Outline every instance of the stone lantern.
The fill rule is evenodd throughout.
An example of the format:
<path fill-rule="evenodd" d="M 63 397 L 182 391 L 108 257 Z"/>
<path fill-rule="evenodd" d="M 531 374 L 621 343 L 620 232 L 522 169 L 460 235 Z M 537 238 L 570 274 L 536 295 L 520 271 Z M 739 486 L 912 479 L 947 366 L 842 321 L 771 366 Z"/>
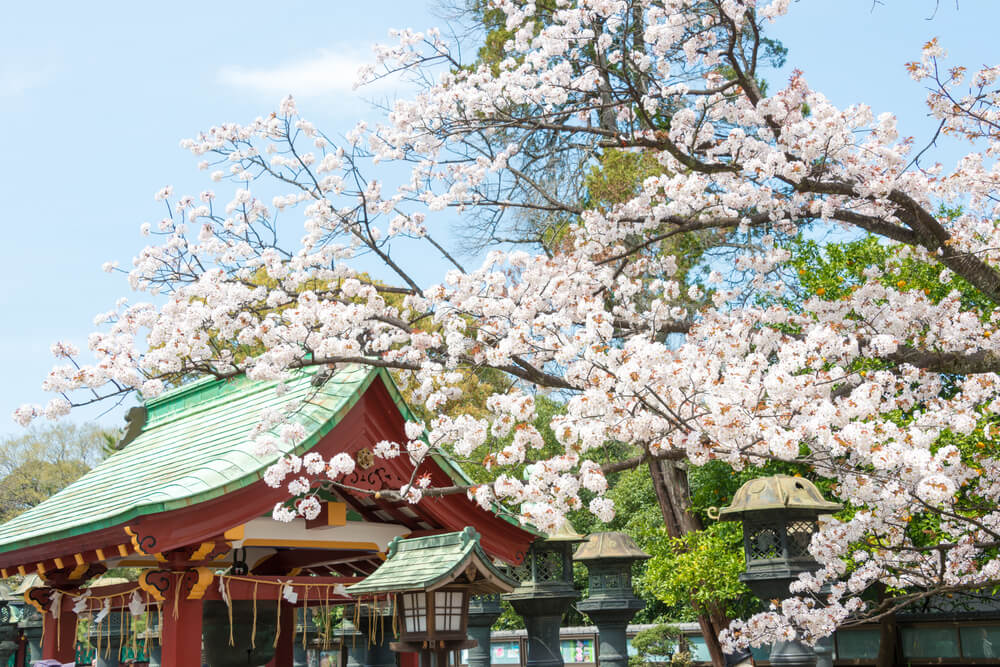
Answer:
<path fill-rule="evenodd" d="M 567 522 L 560 530 L 547 538 L 534 541 L 531 546 L 523 564 L 512 572 L 519 582 L 516 589 L 503 597 L 524 620 L 528 639 L 526 667 L 563 667 L 564 663 L 560 649 L 559 631 L 562 617 L 578 597 L 573 583 L 572 554 L 575 546 L 586 539 L 574 531 Z"/>
<path fill-rule="evenodd" d="M 13 607 L 5 600 L 0 602 L 0 664 L 7 664 L 7 661 L 17 652 L 18 646 L 17 640 L 18 636 L 18 631 L 16 618 L 14 618 Z"/>
<path fill-rule="evenodd" d="M 813 483 L 803 478 L 784 475 L 776 475 L 748 481 L 735 493 L 732 504 L 719 512 L 719 520 L 742 521 L 747 568 L 740 578 L 761 599 L 785 598 L 789 595 L 789 585 L 802 573 L 818 570 L 818 564 L 808 551 L 812 535 L 817 531 L 820 516 L 843 509 L 840 504 L 827 501 Z M 805 666 L 816 665 L 816 653 L 800 641 L 779 642 L 771 647 L 770 665 Z"/>
<path fill-rule="evenodd" d="M 626 639 L 627 624 L 637 612 L 644 607 L 644 602 L 635 596 L 632 589 L 632 564 L 651 557 L 640 549 L 628 535 L 618 532 L 603 532 L 590 535 L 588 540 L 577 549 L 574 559 L 585 564 L 589 572 L 588 598 L 577 604 L 577 609 L 587 614 L 599 628 L 599 661 L 603 667 L 625 667 L 628 663 Z"/>
<path fill-rule="evenodd" d="M 492 662 L 490 651 L 491 645 L 491 628 L 502 613 L 499 594 L 489 594 L 475 595 L 470 598 L 468 613 L 467 632 L 469 637 L 477 642 L 477 646 L 468 650 L 468 667 L 490 667 Z"/>

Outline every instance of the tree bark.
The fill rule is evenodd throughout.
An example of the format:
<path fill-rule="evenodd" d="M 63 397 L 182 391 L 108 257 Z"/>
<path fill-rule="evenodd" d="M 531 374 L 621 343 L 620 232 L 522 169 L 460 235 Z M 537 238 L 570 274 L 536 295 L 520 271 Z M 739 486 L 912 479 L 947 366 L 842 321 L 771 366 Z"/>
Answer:
<path fill-rule="evenodd" d="M 649 459 L 649 468 L 658 502 L 669 536 L 679 538 L 690 532 L 704 529 L 701 521 L 690 511 L 691 505 L 686 470 L 682 462 L 658 459 Z M 725 657 L 718 639 L 719 633 L 728 626 L 728 619 L 721 613 L 710 614 L 703 610 L 699 610 L 698 621 L 709 652 L 713 667 L 725 667 Z"/>
<path fill-rule="evenodd" d="M 879 650 L 876 662 L 876 667 L 893 667 L 898 664 L 897 657 L 903 657 L 897 655 L 898 639 L 898 631 L 895 612 L 880 619 L 879 624 Z M 878 584 L 878 595 L 880 603 L 885 596 L 885 588 L 883 584 Z"/>

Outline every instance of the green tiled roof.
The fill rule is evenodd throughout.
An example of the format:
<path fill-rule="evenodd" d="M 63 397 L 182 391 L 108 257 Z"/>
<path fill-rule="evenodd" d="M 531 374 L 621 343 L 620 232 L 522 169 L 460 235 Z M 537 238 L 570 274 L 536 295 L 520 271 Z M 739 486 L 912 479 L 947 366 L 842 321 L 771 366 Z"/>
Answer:
<path fill-rule="evenodd" d="M 311 383 L 319 368 L 299 371 L 284 383 L 287 391 L 279 395 L 276 382 L 251 381 L 242 376 L 229 380 L 204 379 L 176 389 L 146 402 L 147 420 L 140 434 L 126 446 L 72 484 L 35 507 L 0 526 L 0 554 L 121 524 L 135 517 L 190 506 L 246 486 L 260 479 L 268 466 L 284 453 L 302 454 L 316 444 L 349 411 L 376 377 L 382 378 L 405 418 L 410 414 L 386 372 L 355 365 L 341 368 L 318 389 Z M 280 410 L 303 399 L 307 400 L 290 419 L 305 426 L 308 436 L 300 444 L 268 457 L 254 456 L 250 443 L 253 430 L 267 410 Z"/>
<path fill-rule="evenodd" d="M 450 582 L 465 571 L 470 562 L 474 562 L 487 577 L 494 580 L 493 591 L 510 591 L 516 583 L 494 567 L 480 545 L 478 532 L 468 526 L 463 531 L 410 539 L 395 538 L 389 545 L 386 561 L 373 573 L 360 582 L 347 588 L 347 592 L 353 595 L 365 595 L 431 589 Z"/>

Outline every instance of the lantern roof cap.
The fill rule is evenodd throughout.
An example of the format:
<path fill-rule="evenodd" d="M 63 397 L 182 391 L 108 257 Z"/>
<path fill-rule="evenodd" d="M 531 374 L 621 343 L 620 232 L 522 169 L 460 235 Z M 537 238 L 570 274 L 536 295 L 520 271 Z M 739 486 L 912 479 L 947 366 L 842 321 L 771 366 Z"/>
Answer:
<path fill-rule="evenodd" d="M 466 587 L 473 593 L 506 593 L 514 589 L 516 583 L 495 567 L 480 545 L 480 534 L 471 527 L 466 527 L 463 531 L 408 539 L 395 538 L 390 542 L 385 562 L 374 572 L 362 581 L 346 588 L 350 595 L 359 596 L 425 590 L 431 591 L 453 583 Z"/>
<path fill-rule="evenodd" d="M 578 548 L 574 556 L 574 561 L 589 561 L 607 559 L 621 559 L 642 560 L 649 559 L 651 556 L 640 549 L 629 535 L 621 532 L 601 532 L 590 534 L 587 541 Z"/>
<path fill-rule="evenodd" d="M 547 535 L 544 540 L 546 542 L 583 542 L 587 540 L 587 537 L 576 532 L 571 523 L 566 519 L 555 533 Z"/>
<path fill-rule="evenodd" d="M 739 520 L 758 511 L 775 510 L 791 510 L 797 513 L 813 513 L 817 515 L 839 511 L 843 505 L 825 500 L 816 485 L 805 478 L 780 474 L 750 480 L 741 486 L 734 495 L 731 505 L 720 510 L 719 515 L 720 520 Z"/>

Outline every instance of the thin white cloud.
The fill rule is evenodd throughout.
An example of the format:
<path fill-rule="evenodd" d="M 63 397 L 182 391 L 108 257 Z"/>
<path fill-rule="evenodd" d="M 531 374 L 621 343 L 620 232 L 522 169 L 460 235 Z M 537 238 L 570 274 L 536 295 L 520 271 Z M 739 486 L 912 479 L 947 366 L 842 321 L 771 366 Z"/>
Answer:
<path fill-rule="evenodd" d="M 45 84 L 54 74 L 54 68 L 49 67 L 41 69 L 21 66 L 17 64 L 0 65 L 0 99 L 11 99 L 23 97 L 29 90 Z"/>
<path fill-rule="evenodd" d="M 324 49 L 307 58 L 274 67 L 256 68 L 237 66 L 226 66 L 220 69 L 218 76 L 219 81 L 232 87 L 276 97 L 291 94 L 298 98 L 318 97 L 334 94 L 353 94 L 359 69 L 371 61 L 354 50 L 328 50 Z M 360 90 L 370 92 L 373 87 L 369 85 Z"/>

